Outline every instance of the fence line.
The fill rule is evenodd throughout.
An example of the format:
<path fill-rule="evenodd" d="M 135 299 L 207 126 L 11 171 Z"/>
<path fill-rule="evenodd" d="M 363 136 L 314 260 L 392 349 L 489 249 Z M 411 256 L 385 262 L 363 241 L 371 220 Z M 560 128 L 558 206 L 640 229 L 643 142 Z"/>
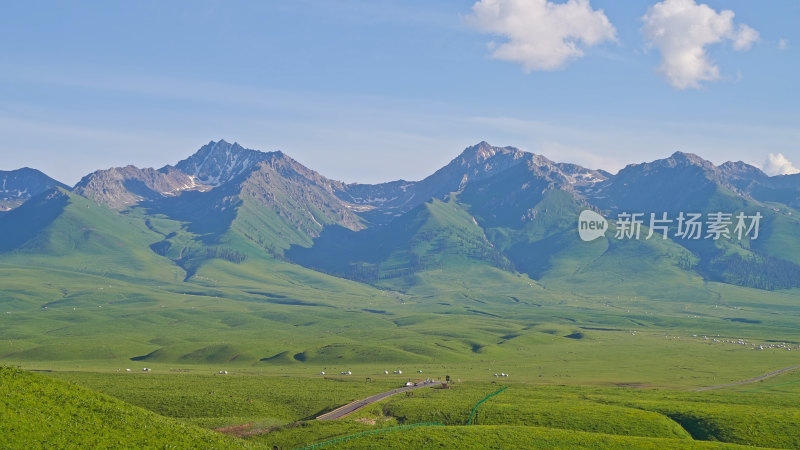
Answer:
<path fill-rule="evenodd" d="M 504 391 L 508 387 L 503 387 L 497 391 L 487 396 L 483 399 L 478 402 L 473 408 L 471 412 L 468 420 L 467 425 L 471 425 L 475 414 L 479 405 L 480 405 L 487 400 L 492 397 Z"/>
<path fill-rule="evenodd" d="M 362 437 L 388 432 L 404 430 L 425 426 L 446 426 L 446 424 L 430 422 L 419 423 L 404 425 L 368 430 L 353 434 L 339 437 L 299 448 L 303 450 L 312 450 L 321 448 L 326 446 L 345 442 Z M 490 398 L 501 393 L 509 387 L 506 386 L 493 393 L 488 395 L 477 403 L 472 409 L 468 420 L 467 425 L 471 425 L 478 406 Z"/>

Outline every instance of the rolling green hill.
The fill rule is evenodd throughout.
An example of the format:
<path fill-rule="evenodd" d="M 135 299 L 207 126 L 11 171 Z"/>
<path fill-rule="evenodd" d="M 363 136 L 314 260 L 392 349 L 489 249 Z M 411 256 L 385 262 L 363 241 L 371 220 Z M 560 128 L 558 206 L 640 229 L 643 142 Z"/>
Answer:
<path fill-rule="evenodd" d="M 117 399 L 41 375 L 27 372 L 5 366 L 0 366 L 0 431 L 3 437 L 3 448 L 106 448 L 110 447 L 207 448 L 236 448 L 245 446 L 233 438 L 159 415 L 123 402 Z"/>
<path fill-rule="evenodd" d="M 361 281 L 386 286 L 401 286 L 411 284 L 416 273 L 471 265 L 487 265 L 504 269 L 511 268 L 508 260 L 489 242 L 475 219 L 457 202 L 452 198 L 447 201 L 433 200 L 419 206 L 387 225 L 361 232 L 356 232 L 339 228 L 327 229 L 310 248 L 295 246 L 286 254 L 290 259 L 312 268 Z"/>
<path fill-rule="evenodd" d="M 159 236 L 146 228 L 143 221 L 129 218 L 76 194 L 58 188 L 42 194 L 9 213 L 0 223 L 0 230 L 3 234 L 3 252 L 0 256 L 1 263 L 22 267 L 44 267 L 125 279 L 142 279 L 171 281 L 180 280 L 182 271 L 168 260 L 151 251 L 150 244 L 157 241 Z"/>

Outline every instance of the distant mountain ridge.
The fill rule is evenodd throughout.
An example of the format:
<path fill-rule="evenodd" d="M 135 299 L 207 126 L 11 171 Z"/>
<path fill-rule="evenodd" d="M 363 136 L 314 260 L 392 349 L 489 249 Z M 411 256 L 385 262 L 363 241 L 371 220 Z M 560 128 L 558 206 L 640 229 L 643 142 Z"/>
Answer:
<path fill-rule="evenodd" d="M 654 199 L 653 194 L 671 197 L 672 201 L 661 202 L 656 197 L 655 204 L 660 205 L 664 211 L 672 211 L 680 207 L 689 207 L 701 201 L 698 197 L 708 194 L 718 187 L 724 188 L 743 198 L 765 201 L 777 201 L 795 206 L 800 205 L 800 176 L 795 175 L 770 177 L 759 169 L 743 162 L 726 162 L 718 166 L 694 154 L 680 152 L 676 152 L 669 157 L 646 163 L 628 165 L 613 176 L 589 191 L 588 197 L 594 200 L 601 208 L 616 209 L 622 207 L 642 209 L 647 202 L 653 207 Z"/>
<path fill-rule="evenodd" d="M 32 169 L 1 173 L 8 179 L 4 194 L 17 199 L 0 219 L 0 229 L 13 230 L 14 239 L 3 242 L 2 251 L 35 253 L 44 250 L 103 252 L 88 243 L 86 236 L 116 236 L 114 216 L 143 229 L 141 236 L 149 236 L 144 248 L 185 271 L 187 280 L 212 259 L 225 259 L 238 265 L 250 258 L 277 258 L 342 277 L 393 287 L 414 285 L 417 274 L 453 267 L 478 266 L 522 274 L 555 283 L 575 283 L 585 279 L 615 276 L 613 267 L 629 264 L 624 258 L 639 260 L 639 267 L 661 267 L 656 273 L 677 273 L 751 287 L 774 289 L 800 285 L 800 223 L 796 209 L 800 204 L 800 175 L 769 177 L 757 168 L 738 161 L 716 165 L 696 155 L 679 152 L 657 161 L 628 165 L 616 174 L 556 161 L 512 147 L 495 147 L 483 141 L 466 149 L 442 168 L 420 181 L 400 180 L 377 184 L 349 184 L 327 178 L 279 151 L 263 152 L 223 141 L 211 141 L 183 161 L 157 169 L 128 166 L 99 170 L 84 177 L 72 190 Z M 584 245 L 577 240 L 576 219 L 581 209 L 601 211 L 612 221 L 622 211 L 648 213 L 764 211 L 763 232 L 757 241 L 688 241 L 673 238 L 662 243 L 620 242 L 608 237 L 601 240 L 605 247 Z M 77 205 L 104 204 L 112 213 L 101 215 L 84 213 Z M 93 220 L 103 220 L 103 232 L 90 233 Z M 67 234 L 73 243 L 65 247 L 57 241 Z M 138 254 L 140 262 L 155 256 Z"/>
<path fill-rule="evenodd" d="M 476 145 L 467 148 L 447 165 L 421 181 L 409 182 L 402 180 L 374 185 L 354 184 L 349 185 L 336 194 L 342 199 L 356 204 L 369 206 L 378 211 L 370 211 L 366 216 L 379 223 L 384 223 L 398 214 L 402 214 L 432 198 L 445 199 L 449 193 L 463 189 L 467 184 L 488 178 L 521 164 L 526 164 L 533 170 L 552 173 L 559 178 L 564 186 L 575 184 L 580 185 L 589 184 L 607 179 L 607 175 L 602 172 L 584 168 L 574 164 L 557 164 L 543 156 L 525 152 L 513 147 L 495 147 L 483 141 Z"/>
<path fill-rule="evenodd" d="M 571 163 L 557 163 L 543 156 L 523 151 L 513 147 L 494 147 L 484 141 L 467 148 L 447 165 L 420 181 L 399 180 L 375 184 L 344 183 L 328 179 L 296 162 L 280 151 L 266 152 L 245 148 L 235 142 L 211 141 L 186 159 L 159 169 L 145 168 L 141 169 L 131 165 L 96 171 L 82 178 L 73 188 L 78 193 L 115 209 L 123 209 L 142 201 L 174 196 L 185 190 L 208 190 L 227 183 L 266 161 L 291 160 L 296 172 L 305 174 L 352 209 L 378 219 L 382 223 L 432 198 L 445 198 L 449 193 L 462 189 L 467 183 L 479 181 L 523 163 L 532 169 L 538 167 L 538 172 L 548 171 L 565 188 L 570 187 L 588 198 L 601 198 L 597 193 L 625 185 L 630 179 L 666 170 L 688 171 L 693 170 L 707 180 L 724 186 L 742 195 L 769 201 L 773 200 L 796 205 L 800 196 L 800 175 L 768 176 L 759 169 L 743 162 L 727 162 L 718 166 L 696 155 L 677 152 L 667 158 L 639 164 L 630 164 L 616 174 L 590 169 Z M 3 200 L 17 200 L 15 205 L 53 186 L 68 187 L 34 169 L 25 168 L 1 173 L 0 178 L 9 185 L 0 190 Z"/>
<path fill-rule="evenodd" d="M 40 194 L 45 191 L 55 187 L 68 188 L 67 186 L 48 176 L 38 170 L 27 167 L 10 171 L 0 171 L 0 211 L 12 209 L 20 205 L 32 197 Z"/>
<path fill-rule="evenodd" d="M 78 182 L 74 188 L 75 192 L 113 209 L 123 209 L 145 200 L 152 200 L 162 197 L 174 196 L 183 191 L 191 189 L 202 188 L 193 177 L 168 166 L 158 170 L 150 168 L 140 169 L 134 166 L 130 166 L 100 170 L 86 176 Z"/>

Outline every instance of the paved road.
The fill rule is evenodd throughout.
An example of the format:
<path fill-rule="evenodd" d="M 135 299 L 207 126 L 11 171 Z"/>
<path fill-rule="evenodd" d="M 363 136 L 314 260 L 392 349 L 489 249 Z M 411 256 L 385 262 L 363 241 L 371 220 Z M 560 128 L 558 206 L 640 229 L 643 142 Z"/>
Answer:
<path fill-rule="evenodd" d="M 415 389 L 435 386 L 442 383 L 438 381 L 434 381 L 429 383 L 420 383 L 416 386 L 403 387 L 374 395 L 364 399 L 355 401 L 345 405 L 327 413 L 321 415 L 316 418 L 316 420 L 334 420 L 345 416 L 367 405 L 381 400 L 395 394 Z"/>
<path fill-rule="evenodd" d="M 694 391 L 703 391 L 745 384 L 756 382 L 772 376 L 776 375 L 792 370 L 800 368 L 800 365 L 786 368 L 773 372 L 751 379 L 743 381 L 713 386 L 694 389 Z"/>

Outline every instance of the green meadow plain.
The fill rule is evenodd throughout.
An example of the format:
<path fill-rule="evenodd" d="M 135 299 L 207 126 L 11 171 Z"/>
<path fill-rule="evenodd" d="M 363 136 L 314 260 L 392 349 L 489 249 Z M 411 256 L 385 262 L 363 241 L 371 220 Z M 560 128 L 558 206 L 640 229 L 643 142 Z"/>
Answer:
<path fill-rule="evenodd" d="M 714 447 L 726 444 L 786 448 L 798 447 L 800 372 L 792 371 L 754 383 L 697 393 L 691 389 L 739 381 L 798 364 L 796 292 L 771 292 L 701 282 L 706 301 L 660 302 L 635 296 L 594 295 L 554 291 L 528 278 L 487 267 L 460 267 L 422 273 L 414 289 L 380 289 L 321 274 L 279 261 L 254 260 L 239 265 L 214 259 L 201 267 L 189 283 L 160 270 L 142 279 L 15 264 L 2 266 L 4 305 L 0 351 L 4 364 L 49 372 L 31 375 L 41 384 L 54 377 L 64 389 L 84 388 L 121 401 L 123 407 L 156 414 L 188 440 L 177 446 L 295 448 L 378 429 L 387 431 L 329 443 L 333 447 L 415 447 L 441 445 L 448 447 L 572 446 L 661 448 Z M 340 405 L 396 387 L 406 381 L 448 375 L 454 380 L 449 390 L 425 389 L 395 396 L 334 422 L 316 422 L 313 418 Z M 501 385 L 510 389 L 481 405 L 476 425 L 465 425 L 472 406 Z M 52 442 L 55 431 L 45 434 L 14 428 L 45 446 Z M 71 435 L 72 418 L 49 417 L 53 424 Z M 70 397 L 57 396 L 55 402 L 67 410 L 77 403 Z M 170 433 L 160 432 L 164 440 L 140 441 L 170 446 Z M 416 423 L 442 424 L 398 429 L 391 428 Z M 223 429 L 237 438 L 224 435 L 200 429 Z"/>

